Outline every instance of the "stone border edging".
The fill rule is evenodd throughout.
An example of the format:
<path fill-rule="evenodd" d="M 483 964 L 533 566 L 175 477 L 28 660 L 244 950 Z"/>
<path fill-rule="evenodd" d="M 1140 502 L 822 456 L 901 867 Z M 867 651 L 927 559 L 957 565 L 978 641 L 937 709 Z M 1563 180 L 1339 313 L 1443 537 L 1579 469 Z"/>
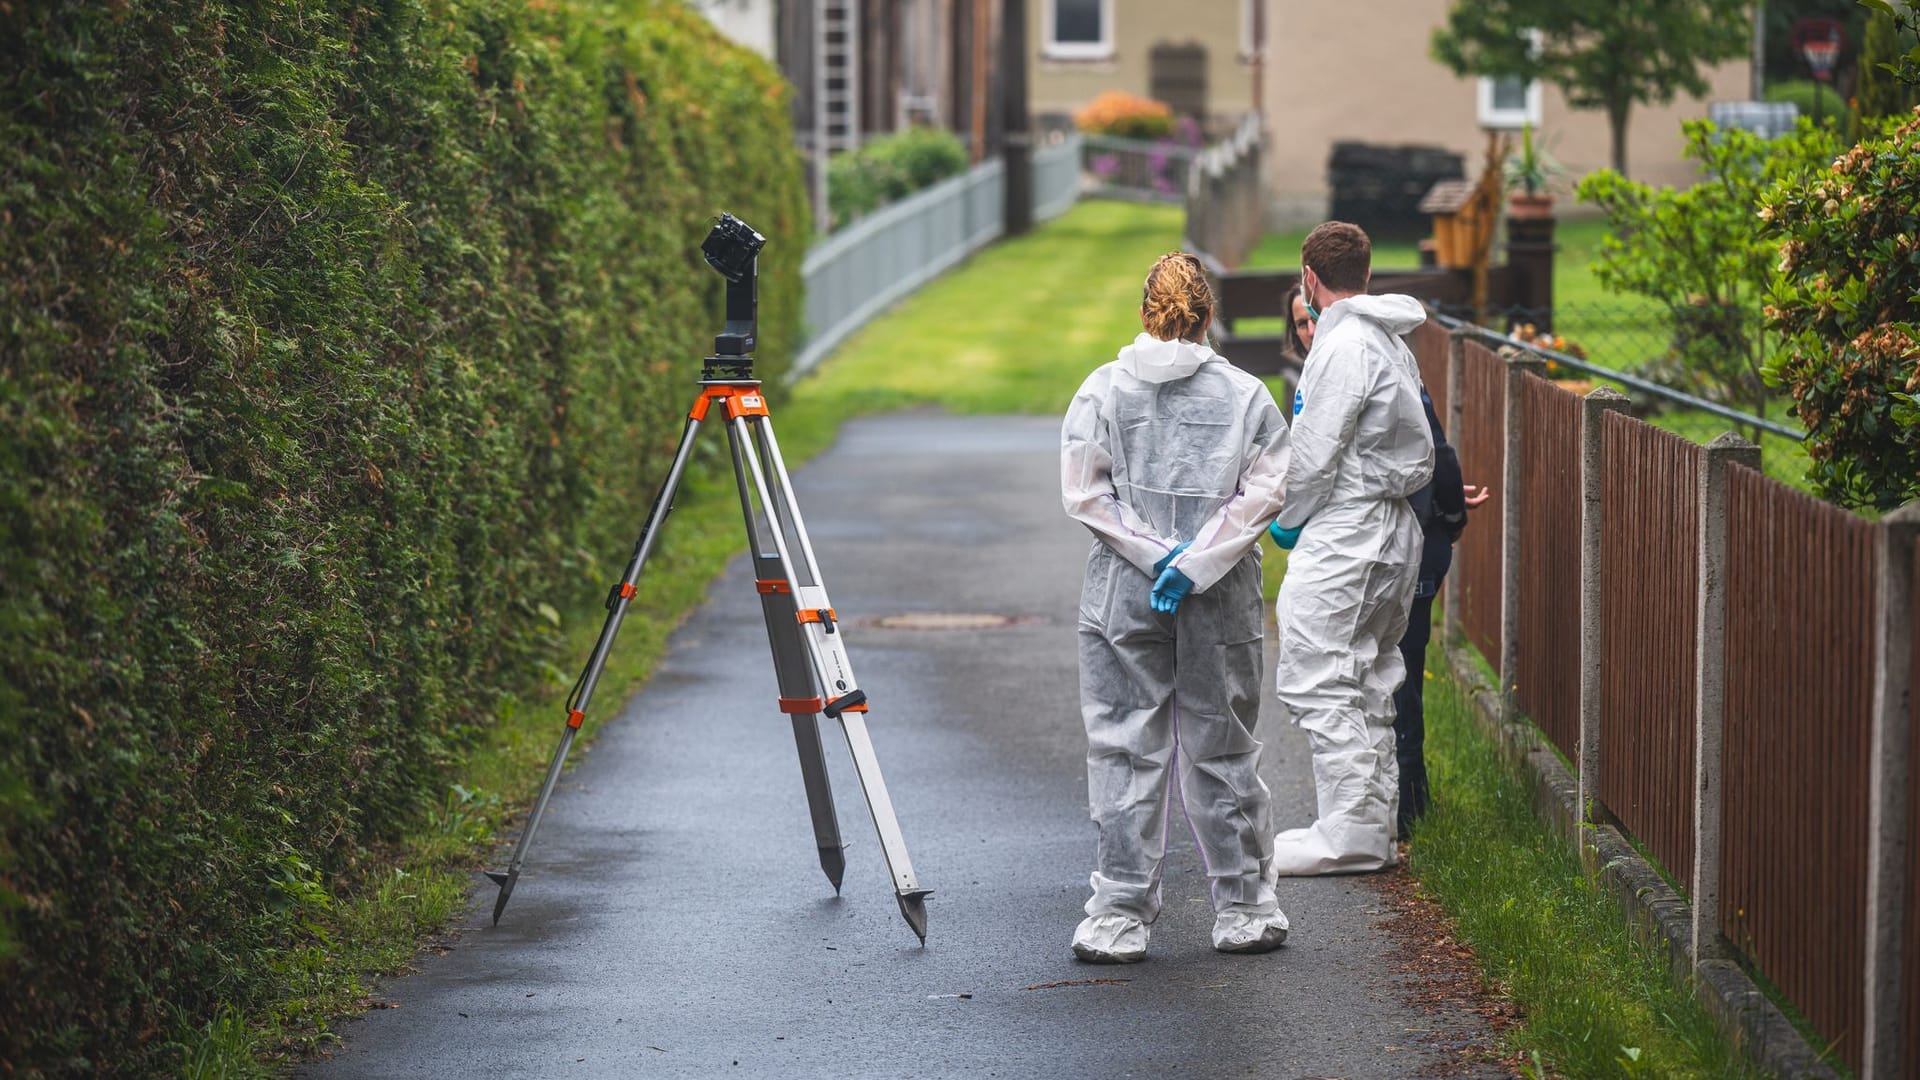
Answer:
<path fill-rule="evenodd" d="M 1691 959 L 1691 907 L 1613 825 L 1580 824 L 1577 782 L 1552 749 L 1544 744 L 1530 723 L 1501 723 L 1501 698 L 1470 657 L 1451 644 L 1446 648 L 1451 675 L 1470 701 L 1475 721 L 1496 743 L 1505 762 L 1524 770 L 1532 783 L 1534 812 L 1560 835 L 1571 841 L 1576 826 L 1581 831 L 1580 856 L 1584 871 L 1620 906 L 1634 940 L 1664 956 L 1679 983 L 1694 982 L 1696 993 L 1721 1033 L 1756 1066 L 1774 1076 L 1836 1080 L 1845 1075 L 1824 1061 L 1795 1026 L 1735 960 L 1705 961 L 1695 981 Z"/>

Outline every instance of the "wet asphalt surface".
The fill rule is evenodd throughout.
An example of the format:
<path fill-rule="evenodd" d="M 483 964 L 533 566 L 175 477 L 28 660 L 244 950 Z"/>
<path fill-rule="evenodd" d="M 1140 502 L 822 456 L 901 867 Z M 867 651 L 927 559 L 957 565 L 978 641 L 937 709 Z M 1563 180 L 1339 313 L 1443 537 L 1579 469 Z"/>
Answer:
<path fill-rule="evenodd" d="M 849 422 L 839 442 L 794 478 L 858 677 L 872 699 L 871 733 L 922 886 L 933 888 L 924 948 L 900 916 L 838 725 L 823 725 L 848 861 L 840 897 L 820 871 L 788 721 L 774 709 L 775 685 L 750 563 L 738 557 L 674 638 L 652 681 L 611 720 L 561 783 L 501 924 L 489 925 L 495 889 L 480 877 L 462 930 L 444 954 L 421 956 L 416 974 L 384 981 L 376 996 L 395 1005 L 343 1024 L 336 1055 L 301 1071 L 315 1080 L 373 1077 L 1399 1077 L 1417 1075 L 1482 1030 L 1471 1017 L 1427 1015 L 1402 1002 L 1375 893 L 1359 878 L 1282 881 L 1280 899 L 1294 926 L 1286 947 L 1267 956 L 1225 956 L 1210 949 L 1207 885 L 1188 830 L 1172 826 L 1163 911 L 1145 963 L 1110 968 L 1076 963 L 1068 944 L 1085 898 L 1096 836 L 1087 814 L 1074 621 L 1089 535 L 1060 511 L 1056 420 L 910 414 Z M 1314 804 L 1305 744 L 1268 694 L 1260 732 L 1279 827 L 1310 821 Z M 985 613 L 1020 617 L 1018 625 L 967 631 L 887 629 L 872 620 L 911 613 Z"/>

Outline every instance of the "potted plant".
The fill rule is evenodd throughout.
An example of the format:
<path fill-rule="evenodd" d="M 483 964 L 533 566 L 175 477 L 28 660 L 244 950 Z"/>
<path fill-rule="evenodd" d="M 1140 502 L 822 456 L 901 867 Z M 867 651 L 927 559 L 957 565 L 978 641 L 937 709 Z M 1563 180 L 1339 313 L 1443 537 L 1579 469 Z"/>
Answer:
<path fill-rule="evenodd" d="M 1508 213 L 1510 220 L 1539 220 L 1552 218 L 1552 197 L 1548 190 L 1549 181 L 1563 172 L 1562 168 L 1536 143 L 1532 126 L 1524 125 L 1519 148 L 1506 158 L 1505 176 L 1509 190 Z"/>

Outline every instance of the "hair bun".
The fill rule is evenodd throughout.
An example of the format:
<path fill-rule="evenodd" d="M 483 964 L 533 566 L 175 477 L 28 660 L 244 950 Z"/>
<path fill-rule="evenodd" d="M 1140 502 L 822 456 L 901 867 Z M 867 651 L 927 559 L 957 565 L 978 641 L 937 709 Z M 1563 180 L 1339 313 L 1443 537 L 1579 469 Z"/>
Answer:
<path fill-rule="evenodd" d="M 1143 290 L 1142 309 L 1146 331 L 1160 340 L 1195 340 L 1206 324 L 1214 307 L 1214 298 L 1199 259 L 1190 253 L 1176 251 L 1164 255 L 1157 260 L 1147 276 Z"/>

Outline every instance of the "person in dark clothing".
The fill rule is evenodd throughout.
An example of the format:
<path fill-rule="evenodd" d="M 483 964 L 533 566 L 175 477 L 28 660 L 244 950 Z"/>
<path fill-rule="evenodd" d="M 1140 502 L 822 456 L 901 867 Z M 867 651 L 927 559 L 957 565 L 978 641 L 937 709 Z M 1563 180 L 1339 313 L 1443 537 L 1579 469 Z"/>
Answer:
<path fill-rule="evenodd" d="M 1484 503 L 1489 496 L 1484 487 L 1472 493 L 1465 487 L 1457 455 L 1447 440 L 1429 395 L 1422 389 L 1422 401 L 1435 448 L 1434 479 L 1409 499 L 1421 523 L 1424 541 L 1419 577 L 1406 631 L 1399 645 L 1407 671 L 1406 679 L 1394 696 L 1396 713 L 1394 725 L 1399 776 L 1398 836 L 1404 841 L 1409 836 L 1411 822 L 1423 815 L 1431 803 L 1424 757 L 1424 686 L 1433 601 L 1452 561 L 1452 546 L 1466 526 L 1468 510 Z"/>

